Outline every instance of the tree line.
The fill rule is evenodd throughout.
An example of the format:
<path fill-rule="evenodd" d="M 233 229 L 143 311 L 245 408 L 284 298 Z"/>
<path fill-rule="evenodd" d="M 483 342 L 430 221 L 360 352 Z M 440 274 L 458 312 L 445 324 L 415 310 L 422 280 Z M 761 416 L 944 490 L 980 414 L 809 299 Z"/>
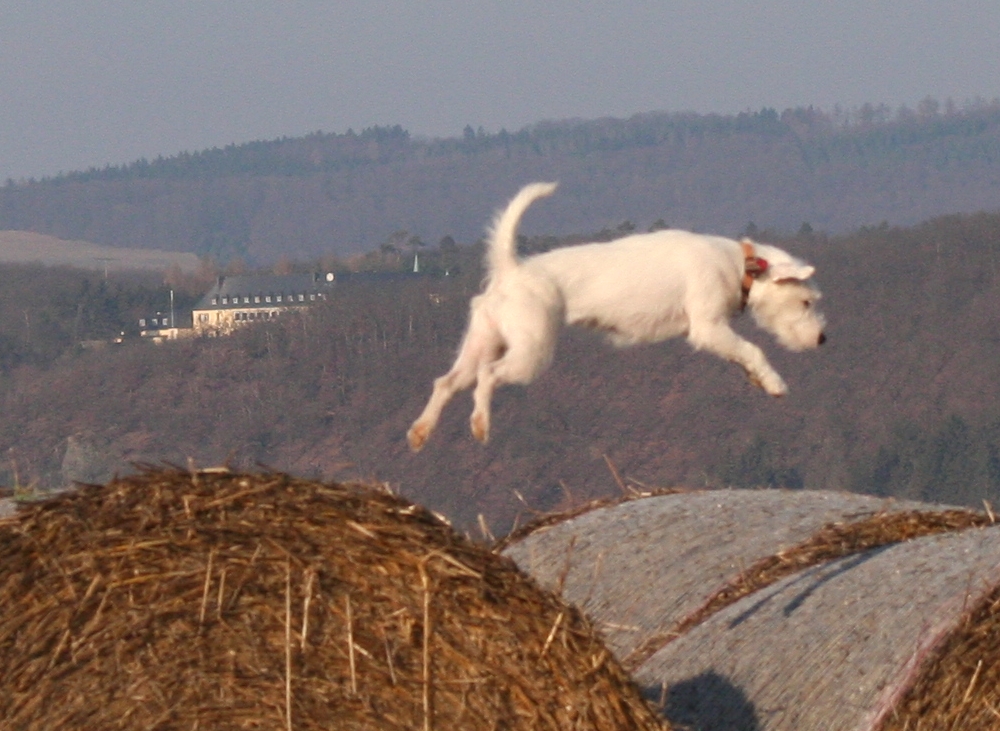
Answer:
<path fill-rule="evenodd" d="M 111 245 L 191 251 L 224 264 L 234 259 L 265 266 L 283 255 L 303 260 L 331 254 L 342 258 L 374 251 L 402 231 L 432 244 L 448 236 L 467 245 L 479 239 L 492 214 L 522 183 L 536 179 L 558 179 L 561 193 L 525 219 L 530 233 L 612 230 L 626 220 L 644 229 L 659 220 L 680 227 L 735 235 L 751 221 L 763 228 L 795 233 L 804 225 L 835 235 L 886 220 L 892 225 L 910 225 L 939 214 L 989 209 L 997 205 L 993 183 L 1000 172 L 1000 102 L 975 102 L 962 107 L 927 99 L 914 109 L 865 106 L 852 110 L 805 108 L 749 111 L 738 114 L 647 113 L 628 118 L 539 122 L 513 132 L 466 129 L 462 135 L 441 139 L 419 139 L 398 125 L 240 144 L 27 181 L 10 181 L 0 188 L 0 229 L 21 229 Z"/>
<path fill-rule="evenodd" d="M 301 137 L 254 141 L 203 150 L 66 173 L 24 183 L 54 185 L 71 182 L 110 181 L 150 179 L 195 179 L 256 175 L 298 176 L 340 171 L 394 160 L 461 154 L 482 154 L 500 150 L 509 153 L 516 149 L 538 153 L 564 151 L 585 155 L 606 151 L 684 143 L 688 139 L 748 133 L 776 137 L 793 136 L 814 143 L 820 149 L 848 146 L 882 155 L 916 142 L 959 136 L 976 136 L 995 123 L 1000 110 L 1000 98 L 989 102 L 978 97 L 960 108 L 950 99 L 943 104 L 928 96 L 913 109 L 905 105 L 894 110 L 885 105 L 865 104 L 855 108 L 824 110 L 815 106 L 788 108 L 781 112 L 769 107 L 732 114 L 711 114 L 656 112 L 637 114 L 625 119 L 542 121 L 509 133 L 505 128 L 495 133 L 467 126 L 459 137 L 429 139 L 416 137 L 399 125 L 371 126 L 358 132 L 326 133 L 319 131 Z M 6 187 L 17 187 L 20 182 L 8 179 Z"/>

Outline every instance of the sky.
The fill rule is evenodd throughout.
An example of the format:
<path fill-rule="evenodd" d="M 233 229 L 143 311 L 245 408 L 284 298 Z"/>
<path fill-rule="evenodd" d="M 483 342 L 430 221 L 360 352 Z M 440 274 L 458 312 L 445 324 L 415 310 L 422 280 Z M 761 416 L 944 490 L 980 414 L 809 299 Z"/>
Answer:
<path fill-rule="evenodd" d="M 465 127 L 513 131 L 542 120 L 628 116 L 653 111 L 719 113 L 813 105 L 826 109 L 871 103 L 914 107 L 927 96 L 958 103 L 1000 97 L 1000 3 L 995 0 L 840 0 L 831 3 L 794 0 L 425 0 L 139 0 L 4 0 L 0 7 L 0 180 L 34 178 L 262 139 L 399 124 L 418 137 L 459 136 Z"/>

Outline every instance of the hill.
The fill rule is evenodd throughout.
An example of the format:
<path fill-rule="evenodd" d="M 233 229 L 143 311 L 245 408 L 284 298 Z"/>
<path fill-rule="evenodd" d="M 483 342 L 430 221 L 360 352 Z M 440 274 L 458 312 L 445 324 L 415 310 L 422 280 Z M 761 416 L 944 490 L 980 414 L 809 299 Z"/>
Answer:
<path fill-rule="evenodd" d="M 1000 339 L 997 322 L 1000 293 L 1000 214 L 949 215 L 909 228 L 878 226 L 835 237 L 807 234 L 776 242 L 816 263 L 829 322 L 827 346 L 812 354 L 788 354 L 743 320 L 749 337 L 763 346 L 792 389 L 786 399 L 769 399 L 747 385 L 740 370 L 679 342 L 615 351 L 587 332 L 566 331 L 553 368 L 528 388 L 504 388 L 495 399 L 493 441 L 481 447 L 468 435 L 469 400 L 457 397 L 430 444 L 418 456 L 408 453 L 403 434 L 429 394 L 431 379 L 448 368 L 465 324 L 468 298 L 478 289 L 477 249 L 460 247 L 460 274 L 388 285 L 341 287 L 326 307 L 221 338 L 153 346 L 138 343 L 97 351 L 69 351 L 53 361 L 13 363 L 0 382 L 0 453 L 7 455 L 5 483 L 54 487 L 71 479 L 96 480 L 141 461 L 249 466 L 260 463 L 308 476 L 377 479 L 471 528 L 482 512 L 498 534 L 508 529 L 518 513 L 559 508 L 619 491 L 609 463 L 633 486 L 718 485 L 839 489 L 964 505 L 1000 504 Z M 550 240 L 526 240 L 527 248 L 542 248 Z"/>
<path fill-rule="evenodd" d="M 192 273 L 198 270 L 200 262 L 196 255 L 184 252 L 114 247 L 95 244 L 85 241 L 66 241 L 54 237 L 27 231 L 0 231 L 0 263 L 37 263 L 47 265 L 59 265 L 106 271 L 141 270 L 165 271 L 174 266 L 182 272 Z"/>
<path fill-rule="evenodd" d="M 644 229 L 658 221 L 681 227 L 736 235 L 752 222 L 757 228 L 793 232 L 801 228 L 841 235 L 862 225 L 911 225 L 936 215 L 1000 209 L 1000 105 L 943 110 L 928 102 L 917 112 L 866 106 L 849 114 L 810 108 L 723 115 L 652 113 L 625 119 L 543 122 L 512 133 L 466 129 L 464 137 L 438 140 L 416 139 L 399 126 L 254 142 L 35 181 L 10 182 L 0 190 L 0 229 L 26 230 L 117 247 L 155 248 L 265 264 L 284 256 L 301 259 L 351 255 L 414 238 L 433 244 L 447 235 L 465 244 L 476 241 L 493 211 L 527 180 L 560 180 L 562 194 L 527 217 L 527 232 L 562 233 L 616 228 L 625 221 Z"/>

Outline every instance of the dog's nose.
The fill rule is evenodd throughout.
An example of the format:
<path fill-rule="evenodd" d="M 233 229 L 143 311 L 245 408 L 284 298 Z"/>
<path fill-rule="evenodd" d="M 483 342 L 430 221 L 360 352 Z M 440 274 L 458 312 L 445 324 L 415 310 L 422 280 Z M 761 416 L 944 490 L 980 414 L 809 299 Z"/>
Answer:
<path fill-rule="evenodd" d="M 826 339 L 825 333 L 820 333 L 819 337 L 818 338 L 818 345 L 822 345 L 826 342 L 827 338 Z"/>

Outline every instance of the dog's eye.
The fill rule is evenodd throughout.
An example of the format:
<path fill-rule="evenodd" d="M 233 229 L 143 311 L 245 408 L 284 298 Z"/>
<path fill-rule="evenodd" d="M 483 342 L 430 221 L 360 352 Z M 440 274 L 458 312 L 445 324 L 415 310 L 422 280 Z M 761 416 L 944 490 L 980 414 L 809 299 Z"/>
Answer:
<path fill-rule="evenodd" d="M 808 309 L 812 306 L 812 302 L 808 300 L 804 300 L 803 303 L 804 308 Z"/>

